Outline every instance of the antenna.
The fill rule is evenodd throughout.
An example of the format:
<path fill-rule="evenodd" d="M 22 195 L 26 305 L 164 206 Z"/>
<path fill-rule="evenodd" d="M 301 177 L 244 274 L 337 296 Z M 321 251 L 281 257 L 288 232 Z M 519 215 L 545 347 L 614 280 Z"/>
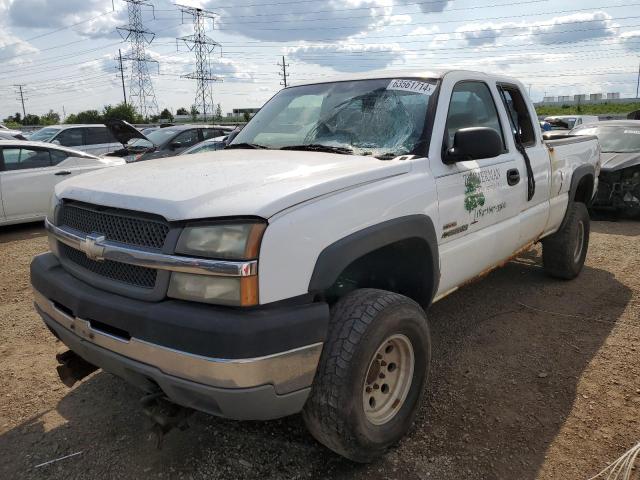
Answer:
<path fill-rule="evenodd" d="M 214 24 L 214 20 L 217 15 L 215 12 L 199 8 L 180 5 L 176 5 L 180 8 L 184 19 L 185 14 L 193 16 L 194 34 L 176 39 L 177 41 L 182 41 L 191 51 L 195 52 L 196 62 L 196 71 L 181 77 L 186 78 L 197 80 L 197 86 L 194 107 L 199 108 L 205 120 L 207 115 L 215 116 L 215 110 L 211 85 L 212 82 L 221 81 L 221 79 L 213 75 L 212 76 L 210 58 L 211 54 L 220 44 L 206 35 L 205 30 L 205 20 L 210 18 L 213 29 Z"/>
<path fill-rule="evenodd" d="M 150 6 L 153 10 L 153 5 L 143 0 L 122 0 L 127 3 L 129 23 L 125 26 L 117 27 L 118 32 L 124 40 L 130 42 L 130 51 L 121 59 L 132 61 L 129 95 L 129 101 L 143 117 L 147 118 L 158 113 L 158 107 L 148 68 L 148 63 L 156 63 L 159 71 L 159 65 L 157 61 L 152 59 L 145 51 L 145 44 L 151 44 L 155 36 L 153 32 L 145 29 L 142 20 L 142 6 Z"/>

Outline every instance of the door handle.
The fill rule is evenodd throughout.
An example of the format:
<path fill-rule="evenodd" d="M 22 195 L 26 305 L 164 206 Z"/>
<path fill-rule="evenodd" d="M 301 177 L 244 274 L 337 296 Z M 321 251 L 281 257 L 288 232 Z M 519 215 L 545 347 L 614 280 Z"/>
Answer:
<path fill-rule="evenodd" d="M 516 169 L 511 169 L 507 171 L 507 181 L 509 186 L 514 186 L 519 183 L 520 179 L 520 175 L 518 170 Z"/>
<path fill-rule="evenodd" d="M 54 175 L 58 176 L 62 176 L 69 175 L 72 173 L 70 171 L 62 170 L 64 171 L 59 171 L 54 174 Z"/>

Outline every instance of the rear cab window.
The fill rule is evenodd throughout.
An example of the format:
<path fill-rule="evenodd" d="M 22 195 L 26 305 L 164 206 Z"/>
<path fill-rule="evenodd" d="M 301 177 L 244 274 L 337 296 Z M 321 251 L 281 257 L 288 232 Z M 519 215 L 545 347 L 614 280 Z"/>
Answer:
<path fill-rule="evenodd" d="M 526 147 L 535 145 L 536 141 L 535 130 L 524 96 L 518 87 L 514 85 L 499 84 L 498 87 L 504 106 L 508 114 L 512 133 L 520 143 Z"/>

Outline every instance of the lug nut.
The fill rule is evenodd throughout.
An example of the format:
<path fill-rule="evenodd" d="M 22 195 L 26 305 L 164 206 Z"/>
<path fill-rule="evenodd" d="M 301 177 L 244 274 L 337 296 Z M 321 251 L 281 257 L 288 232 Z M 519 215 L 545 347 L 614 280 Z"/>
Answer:
<path fill-rule="evenodd" d="M 385 377 L 384 373 L 381 372 L 379 375 L 379 378 L 384 379 Z"/>
<path fill-rule="evenodd" d="M 372 389 L 370 386 L 367 386 L 366 389 L 366 393 L 371 393 Z"/>
<path fill-rule="evenodd" d="M 381 366 L 383 366 L 383 367 L 387 365 L 388 364 L 384 361 L 381 361 Z"/>
<path fill-rule="evenodd" d="M 373 385 L 373 388 L 376 390 L 380 389 L 379 388 L 379 386 L 377 383 Z"/>

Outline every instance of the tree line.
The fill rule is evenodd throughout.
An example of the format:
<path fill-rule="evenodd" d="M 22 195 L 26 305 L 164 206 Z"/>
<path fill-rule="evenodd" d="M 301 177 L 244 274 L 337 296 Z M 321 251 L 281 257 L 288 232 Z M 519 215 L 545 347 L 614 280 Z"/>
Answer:
<path fill-rule="evenodd" d="M 156 123 L 159 121 L 164 121 L 173 122 L 174 116 L 169 109 L 165 108 L 157 115 L 145 118 L 138 114 L 132 105 L 121 102 L 115 106 L 107 105 L 100 111 L 95 109 L 82 111 L 77 113 L 73 113 L 67 116 L 64 123 L 69 124 L 103 124 L 106 120 L 117 119 L 124 120 L 130 123 L 138 124 L 143 123 Z M 9 127 L 14 127 L 36 125 L 51 125 L 61 123 L 61 116 L 53 110 L 49 110 L 49 112 L 43 115 L 28 114 L 23 117 L 18 111 L 13 115 L 6 118 L 2 121 Z M 183 107 L 177 109 L 176 115 L 191 115 L 194 122 L 200 113 L 194 105 L 189 111 Z M 217 104 L 215 114 L 215 120 L 222 120 L 222 109 L 220 104 Z"/>

